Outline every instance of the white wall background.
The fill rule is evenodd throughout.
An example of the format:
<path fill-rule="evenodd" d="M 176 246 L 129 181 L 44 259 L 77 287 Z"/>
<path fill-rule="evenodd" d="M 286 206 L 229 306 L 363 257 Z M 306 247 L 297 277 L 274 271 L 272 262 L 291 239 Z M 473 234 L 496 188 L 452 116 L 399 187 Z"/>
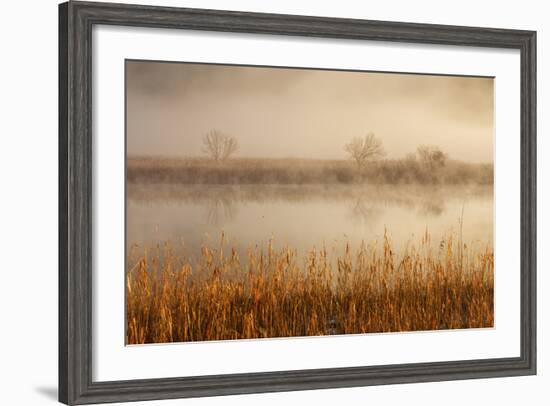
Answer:
<path fill-rule="evenodd" d="M 6 2 L 2 7 L 2 23 L 0 27 L 0 194 L 0 273 L 0 368 L 2 383 L 0 405 L 44 405 L 56 403 L 57 367 L 57 1 L 29 0 L 24 2 Z M 151 402 L 143 405 L 205 405 L 356 404 L 372 404 L 444 405 L 485 404 L 512 405 L 520 404 L 545 405 L 550 397 L 550 354 L 547 350 L 550 300 L 545 293 L 550 287 L 550 279 L 545 273 L 550 260 L 547 248 L 550 241 L 550 217 L 543 209 L 550 204 L 550 194 L 547 182 L 549 166 L 542 158 L 550 142 L 544 136 L 548 124 L 550 53 L 550 23 L 546 2 L 526 0 L 512 2 L 463 0 L 458 2 L 390 0 L 382 2 L 291 0 L 163 0 L 129 1 L 134 3 L 342 17 L 538 30 L 538 206 L 538 276 L 539 375 L 535 377 L 512 378 L 374 387 Z"/>

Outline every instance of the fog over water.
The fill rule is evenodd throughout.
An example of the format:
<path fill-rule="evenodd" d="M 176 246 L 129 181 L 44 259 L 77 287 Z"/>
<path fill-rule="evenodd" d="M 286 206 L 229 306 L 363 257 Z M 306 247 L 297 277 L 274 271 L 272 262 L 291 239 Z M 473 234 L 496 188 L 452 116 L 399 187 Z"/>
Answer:
<path fill-rule="evenodd" d="M 292 69 L 283 69 L 218 65 L 129 61 L 126 65 L 127 81 L 127 147 L 129 156 L 161 156 L 184 157 L 201 156 L 202 135 L 214 128 L 236 137 L 240 145 L 238 157 L 346 159 L 343 147 L 351 138 L 373 131 L 383 142 L 388 158 L 401 158 L 423 144 L 439 146 L 454 159 L 470 162 L 493 162 L 493 78 L 482 78 Z"/>
<path fill-rule="evenodd" d="M 179 63 L 130 62 L 126 62 L 127 84 L 127 152 L 129 157 L 127 195 L 127 248 L 151 246 L 167 241 L 181 247 L 189 257 L 200 257 L 202 244 L 216 247 L 223 231 L 228 246 L 235 247 L 244 258 L 247 248 L 266 247 L 271 239 L 278 248 L 289 246 L 305 258 L 311 248 L 332 247 L 340 252 L 348 241 L 354 248 L 363 242 L 382 241 L 386 229 L 397 252 L 404 253 L 408 243 L 418 243 L 426 229 L 432 236 L 435 251 L 449 238 L 477 245 L 480 250 L 493 244 L 493 78 L 482 78 L 246 67 Z M 357 169 L 343 148 L 353 137 L 362 137 L 372 131 L 384 146 L 386 161 L 372 162 L 373 166 Z M 209 160 L 203 151 L 203 136 L 213 128 L 234 137 L 239 143 L 239 150 L 226 161 Z M 421 144 L 440 147 L 449 161 L 438 167 L 427 166 L 411 155 Z M 278 175 L 258 177 L 261 171 Z"/>
<path fill-rule="evenodd" d="M 337 186 L 236 186 L 142 185 L 130 184 L 129 188 L 128 225 L 129 242 L 139 244 L 138 254 L 145 247 L 152 247 L 167 240 L 178 254 L 184 254 L 194 261 L 199 258 L 201 245 L 217 248 L 223 231 L 227 249 L 235 248 L 241 257 L 246 258 L 247 249 L 266 248 L 271 239 L 276 249 L 288 247 L 296 250 L 301 258 L 314 247 L 318 250 L 324 247 L 340 256 L 347 242 L 354 250 L 362 243 L 371 244 L 377 241 L 380 247 L 386 229 L 394 247 L 400 254 L 410 244 L 418 244 L 426 230 L 431 234 L 433 246 L 437 250 L 441 242 L 451 238 L 482 249 L 493 244 L 493 188 L 487 186 L 465 187 L 449 187 Z"/>
<path fill-rule="evenodd" d="M 176 63 L 126 61 L 125 269 L 126 343 L 131 344 L 389 332 L 494 327 L 494 251 L 493 78 L 482 78 Z"/>

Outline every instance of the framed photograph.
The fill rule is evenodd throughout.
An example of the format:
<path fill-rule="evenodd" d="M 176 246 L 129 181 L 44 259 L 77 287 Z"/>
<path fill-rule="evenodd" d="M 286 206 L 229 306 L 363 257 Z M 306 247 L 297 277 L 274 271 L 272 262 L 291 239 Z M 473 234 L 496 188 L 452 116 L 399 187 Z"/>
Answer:
<path fill-rule="evenodd" d="M 59 6 L 59 400 L 67 405 L 526 375 L 536 374 L 536 32 L 527 31 L 69 1 Z"/>

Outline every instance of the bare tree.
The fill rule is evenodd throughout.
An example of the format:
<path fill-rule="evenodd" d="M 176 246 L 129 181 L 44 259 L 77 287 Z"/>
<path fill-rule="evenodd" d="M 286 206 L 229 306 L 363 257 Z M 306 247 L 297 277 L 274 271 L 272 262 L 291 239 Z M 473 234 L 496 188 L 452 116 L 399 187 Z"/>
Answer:
<path fill-rule="evenodd" d="M 365 164 L 369 161 L 383 157 L 385 153 L 381 140 L 376 137 L 374 133 L 371 132 L 363 138 L 359 137 L 353 138 L 351 142 L 345 145 L 344 149 L 356 163 L 360 173 Z"/>
<path fill-rule="evenodd" d="M 217 162 L 226 160 L 238 150 L 239 146 L 237 140 L 233 137 L 224 134 L 217 130 L 212 130 L 203 136 L 203 151 L 215 161 Z"/>
<path fill-rule="evenodd" d="M 441 151 L 439 147 L 433 146 L 426 146 L 425 145 L 417 147 L 417 153 L 420 160 L 424 165 L 428 169 L 432 171 L 444 167 L 446 162 L 447 158 L 446 154 Z"/>

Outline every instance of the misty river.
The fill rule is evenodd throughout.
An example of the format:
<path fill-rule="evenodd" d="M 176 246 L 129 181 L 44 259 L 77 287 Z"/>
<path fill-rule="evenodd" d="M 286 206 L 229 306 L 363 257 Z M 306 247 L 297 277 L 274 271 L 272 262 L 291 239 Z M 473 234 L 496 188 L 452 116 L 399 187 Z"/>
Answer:
<path fill-rule="evenodd" d="M 198 256 L 202 245 L 219 248 L 222 231 L 225 235 L 225 248 L 235 248 L 242 257 L 249 248 L 265 248 L 271 239 L 275 249 L 289 247 L 297 250 L 300 257 L 313 248 L 340 251 L 348 242 L 353 249 L 363 242 L 367 243 L 381 242 L 386 229 L 394 249 L 401 250 L 411 243 L 418 243 L 427 229 L 435 246 L 451 235 L 456 239 L 461 237 L 464 243 L 486 246 L 493 243 L 493 186 L 357 186 L 331 185 L 283 186 L 250 185 L 230 186 L 136 184 L 130 183 L 127 190 L 127 248 L 150 247 L 167 242 L 177 251 L 194 262 Z"/>

